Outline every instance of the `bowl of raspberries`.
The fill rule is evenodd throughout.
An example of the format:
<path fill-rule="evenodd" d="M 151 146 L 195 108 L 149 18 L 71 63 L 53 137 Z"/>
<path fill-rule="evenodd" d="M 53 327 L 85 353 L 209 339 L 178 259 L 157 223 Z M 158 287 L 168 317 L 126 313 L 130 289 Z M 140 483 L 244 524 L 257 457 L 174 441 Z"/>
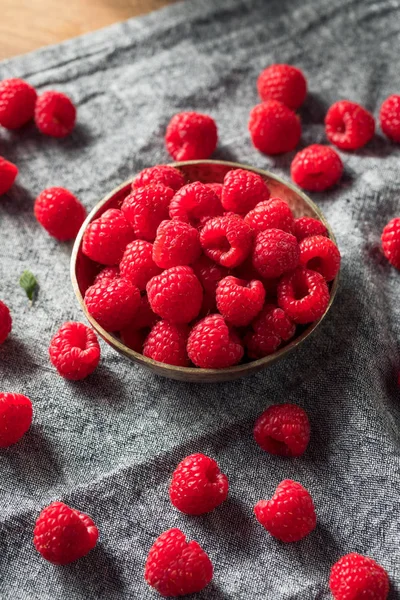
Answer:
<path fill-rule="evenodd" d="M 97 333 L 117 351 L 160 375 L 179 380 L 199 382 L 227 381 L 261 370 L 294 349 L 312 333 L 327 313 L 333 301 L 338 284 L 340 256 L 332 231 L 318 208 L 303 192 L 269 172 L 230 162 L 207 160 L 196 160 L 146 168 L 133 179 L 115 189 L 96 205 L 79 231 L 72 254 L 71 271 L 74 290 L 87 318 Z"/>

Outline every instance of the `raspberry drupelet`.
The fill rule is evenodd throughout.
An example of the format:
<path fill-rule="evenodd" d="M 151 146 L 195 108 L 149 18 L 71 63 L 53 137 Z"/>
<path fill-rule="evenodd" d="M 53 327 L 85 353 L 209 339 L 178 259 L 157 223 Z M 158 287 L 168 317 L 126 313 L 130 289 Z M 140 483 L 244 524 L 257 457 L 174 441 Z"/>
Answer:
<path fill-rule="evenodd" d="M 156 166 L 145 168 L 136 176 L 132 183 L 132 189 L 148 186 L 148 185 L 161 184 L 172 189 L 176 193 L 181 187 L 185 185 L 185 178 L 182 172 L 172 166 L 166 165 L 156 165 Z"/>
<path fill-rule="evenodd" d="M 11 130 L 18 129 L 33 119 L 37 94 L 35 89 L 24 80 L 16 78 L 4 80 L 0 82 L 0 125 Z"/>
<path fill-rule="evenodd" d="M 43 190 L 36 199 L 34 207 L 34 213 L 38 221 L 50 235 L 60 241 L 67 241 L 75 238 L 86 217 L 86 210 L 79 200 L 67 189 L 58 187 L 54 187 Z"/>
<path fill-rule="evenodd" d="M 346 100 L 335 102 L 329 109 L 325 118 L 325 129 L 328 140 L 339 148 L 345 150 L 354 150 L 362 147 L 368 143 L 373 137 L 375 130 L 375 123 L 373 115 L 360 105 Z"/>
<path fill-rule="evenodd" d="M 264 450 L 271 454 L 290 457 L 296 457 L 301 455 L 306 451 L 310 438 L 310 425 L 307 414 L 301 407 L 291 404 L 272 405 L 258 418 L 255 424 L 253 432 L 256 443 Z"/>
<path fill-rule="evenodd" d="M 270 195 L 269 189 L 261 176 L 255 173 L 242 169 L 233 169 L 225 175 L 223 184 L 221 201 L 225 210 L 233 212 L 237 214 L 244 215 L 256 207 L 256 205 L 269 199 Z"/>
<path fill-rule="evenodd" d="M 216 148 L 218 139 L 217 127 L 215 122 L 210 116 L 195 112 L 183 112 L 175 115 L 168 124 L 165 136 L 165 141 L 167 150 L 174 160 L 180 161 L 209 158 Z"/>
<path fill-rule="evenodd" d="M 245 222 L 249 224 L 253 231 L 257 232 L 264 231 L 268 229 L 279 229 L 288 233 L 293 233 L 294 225 L 294 219 L 293 214 L 287 202 L 275 197 L 256 205 L 254 209 L 249 212 L 244 218 Z"/>
<path fill-rule="evenodd" d="M 210 218 L 224 214 L 220 199 L 212 188 L 200 182 L 194 182 L 184 186 L 176 193 L 169 206 L 169 215 L 171 219 L 177 219 L 186 223 L 190 223 L 194 227 L 202 227 Z"/>
<path fill-rule="evenodd" d="M 121 260 L 127 245 L 135 238 L 133 229 L 121 210 L 111 208 L 107 210 L 98 218 L 90 223 L 84 233 L 82 243 L 82 252 L 89 258 L 94 261 L 105 265 L 112 266 L 117 265 Z"/>
<path fill-rule="evenodd" d="M 156 361 L 172 365 L 185 367 L 189 366 L 189 360 L 186 347 L 189 331 L 188 325 L 173 323 L 163 320 L 156 323 L 153 327 L 145 340 L 143 348 L 143 355 Z"/>
<path fill-rule="evenodd" d="M 262 71 L 257 80 L 257 86 L 258 92 L 262 101 L 275 100 L 279 101 L 294 110 L 300 107 L 303 103 L 305 99 L 307 91 L 307 83 L 304 75 L 301 70 L 293 66 L 286 64 L 273 64 Z"/>
<path fill-rule="evenodd" d="M 340 157 L 335 150 L 329 147 L 318 144 L 314 144 L 305 148 L 296 154 L 291 165 L 291 176 L 294 182 L 302 188 L 309 191 L 320 192 L 332 187 L 338 182 L 342 175 L 343 171 L 343 165 Z"/>
<path fill-rule="evenodd" d="M 386 600 L 388 596 L 389 592 L 390 583 L 388 575 L 384 568 L 371 558 L 353 552 L 342 557 L 333 565 L 330 575 L 329 584 L 334 600 L 358 600 L 362 599 L 381 600 Z"/>
<path fill-rule="evenodd" d="M 279 282 L 277 292 L 278 305 L 284 310 L 287 315 L 294 323 L 303 324 L 311 323 L 321 318 L 325 312 L 328 306 L 330 297 L 327 284 L 323 276 L 315 271 L 299 266 L 295 271 L 284 275 Z"/>
<path fill-rule="evenodd" d="M 122 212 L 132 228 L 137 237 L 150 242 L 154 241 L 158 227 L 162 221 L 168 219 L 169 206 L 174 194 L 173 189 L 160 183 L 153 183 L 142 187 L 138 187 L 134 188 L 124 201 L 121 207 Z"/>
<path fill-rule="evenodd" d="M 400 218 L 394 218 L 384 227 L 381 238 L 382 246 L 383 251 L 385 256 L 388 260 L 395 268 L 400 270 Z"/>
<path fill-rule="evenodd" d="M 300 141 L 301 133 L 301 127 L 299 119 L 295 113 L 289 108 L 280 102 L 275 100 L 270 100 L 254 107 L 251 111 L 248 126 L 253 144 L 257 149 L 266 154 L 273 155 L 279 154 L 293 150 Z"/>
<path fill-rule="evenodd" d="M 188 265 L 196 261 L 200 256 L 202 251 L 200 243 L 198 230 L 193 227 L 188 223 L 172 219 L 164 221 L 159 225 L 153 247 L 152 255 L 155 264 L 164 269 L 182 265 Z"/>
<path fill-rule="evenodd" d="M 219 282 L 216 291 L 216 302 L 218 310 L 229 323 L 235 326 L 246 326 L 252 321 L 261 310 L 263 306 L 265 298 L 265 290 L 261 281 L 253 280 L 249 282 L 232 276 L 228 276 Z"/>
<path fill-rule="evenodd" d="M 166 270 L 162 273 L 152 278 L 147 285 L 147 293 L 150 305 L 153 311 L 163 319 L 176 323 L 188 323 L 197 317 L 200 311 L 203 297 L 203 289 L 192 268 L 188 266 L 177 266 Z"/>
<path fill-rule="evenodd" d="M 135 286 L 127 279 L 121 277 L 113 280 L 102 280 L 88 288 L 85 294 L 84 301 L 88 312 L 104 330 L 111 332 L 119 331 L 129 324 L 139 307 L 141 299 L 139 289 Z"/>
<path fill-rule="evenodd" d="M 12 319 L 10 311 L 8 307 L 4 302 L 0 300 L 0 344 L 4 343 L 8 337 L 12 329 Z"/>
<path fill-rule="evenodd" d="M 9 446 L 18 442 L 31 426 L 33 413 L 32 404 L 31 400 L 27 397 L 21 394 L 17 393 L 0 392 L 0 448 L 4 448 Z"/>
<path fill-rule="evenodd" d="M 202 229 L 200 235 L 200 241 L 205 255 L 212 260 L 225 267 L 230 268 L 236 267 L 244 261 L 251 251 L 253 240 L 253 232 L 250 226 L 240 217 L 232 213 L 229 213 L 223 216 L 210 219 Z"/>
<path fill-rule="evenodd" d="M 70 134 L 75 126 L 76 118 L 76 109 L 70 98 L 66 95 L 60 92 L 54 91 L 47 91 L 37 98 L 34 115 L 36 125 L 41 133 L 52 137 L 63 138 Z"/>
<path fill-rule="evenodd" d="M 244 350 L 239 337 L 234 330 L 230 329 L 221 314 L 214 314 L 206 317 L 201 320 L 195 325 L 190 333 L 187 346 L 189 357 L 194 364 L 199 367 L 217 369 L 229 367 L 239 363 L 243 356 Z"/>
<path fill-rule="evenodd" d="M 65 322 L 54 336 L 50 342 L 49 351 L 50 359 L 60 375 L 65 378 L 71 380 L 80 380 L 85 378 L 95 370 L 100 360 L 100 347 L 95 332 L 84 324 L 77 322 Z"/>
<path fill-rule="evenodd" d="M 18 174 L 18 170 L 17 166 L 12 163 L 4 158 L 0 156 L 0 196 L 6 193 L 10 190 L 14 183 L 16 179 Z"/>

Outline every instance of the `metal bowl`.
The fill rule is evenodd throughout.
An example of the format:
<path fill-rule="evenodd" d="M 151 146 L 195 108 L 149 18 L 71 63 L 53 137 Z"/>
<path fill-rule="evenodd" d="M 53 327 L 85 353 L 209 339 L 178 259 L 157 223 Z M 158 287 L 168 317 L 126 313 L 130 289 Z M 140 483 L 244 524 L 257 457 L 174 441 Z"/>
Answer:
<path fill-rule="evenodd" d="M 204 369 L 173 366 L 157 362 L 133 351 L 122 343 L 120 339 L 103 329 L 90 315 L 86 309 L 83 298 L 86 290 L 99 270 L 99 266 L 83 255 L 81 250 L 83 234 L 89 224 L 110 208 L 120 207 L 124 199 L 129 194 L 132 178 L 115 189 L 96 205 L 84 222 L 77 236 L 73 249 L 71 260 L 71 275 L 73 288 L 83 312 L 93 328 L 110 346 L 134 362 L 139 364 L 159 375 L 173 379 L 194 382 L 218 382 L 231 380 L 260 371 L 276 361 L 285 357 L 296 348 L 315 331 L 330 309 L 338 287 L 338 275 L 330 285 L 330 302 L 323 316 L 304 330 L 299 336 L 273 354 L 261 359 L 224 369 Z M 262 176 L 271 191 L 271 196 L 277 196 L 287 201 L 296 217 L 303 216 L 310 216 L 322 221 L 327 228 L 331 239 L 335 241 L 332 230 L 319 209 L 307 196 L 294 186 L 269 172 L 233 162 L 207 160 L 172 163 L 172 165 L 183 172 L 188 181 L 215 182 L 222 182 L 225 175 L 229 170 L 239 168 L 246 169 Z"/>

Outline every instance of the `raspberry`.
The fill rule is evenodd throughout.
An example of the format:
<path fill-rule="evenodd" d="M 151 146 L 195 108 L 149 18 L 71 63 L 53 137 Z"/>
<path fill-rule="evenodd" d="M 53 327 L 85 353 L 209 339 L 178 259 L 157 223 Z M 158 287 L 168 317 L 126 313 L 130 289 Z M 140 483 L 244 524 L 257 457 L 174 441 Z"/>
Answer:
<path fill-rule="evenodd" d="M 8 192 L 14 183 L 16 178 L 18 174 L 18 170 L 17 166 L 0 156 L 0 196 Z"/>
<path fill-rule="evenodd" d="M 322 274 L 327 281 L 333 280 L 336 276 L 340 268 L 341 256 L 339 250 L 332 240 L 325 236 L 320 235 L 305 238 L 300 244 L 300 264 L 307 268 Z"/>
<path fill-rule="evenodd" d="M 148 282 L 152 277 L 161 273 L 161 269 L 156 265 L 152 257 L 153 245 L 149 242 L 142 240 L 135 240 L 127 245 L 119 266 L 121 276 L 127 279 L 140 290 L 145 290 Z"/>
<path fill-rule="evenodd" d="M 216 312 L 216 291 L 219 281 L 229 274 L 228 270 L 212 261 L 207 256 L 203 255 L 191 266 L 203 287 L 204 291 L 203 304 L 201 311 L 201 313 L 205 315 L 209 312 Z"/>
<path fill-rule="evenodd" d="M 341 177 L 343 172 L 343 165 L 341 160 L 336 151 L 329 147 L 318 144 L 314 144 L 305 148 L 296 154 L 291 164 L 291 176 L 294 182 L 302 188 L 309 191 L 320 192 L 325 190 L 331 187 L 337 183 Z"/>
<path fill-rule="evenodd" d="M 250 135 L 254 146 L 263 153 L 273 155 L 291 151 L 297 146 L 301 136 L 301 129 L 300 120 L 293 111 L 280 102 L 273 100 L 255 106 L 250 113 L 249 126 Z"/>
<path fill-rule="evenodd" d="M 362 599 L 379 600 L 385 600 L 388 596 L 390 583 L 388 575 L 384 568 L 372 559 L 357 553 L 350 553 L 340 558 L 333 566 L 330 573 L 329 586 L 335 600 L 358 600 Z"/>
<path fill-rule="evenodd" d="M 268 200 L 270 195 L 269 189 L 261 176 L 253 172 L 242 169 L 235 169 L 230 171 L 225 175 L 223 184 L 221 201 L 225 210 L 244 215 L 255 207 L 259 203 Z"/>
<path fill-rule="evenodd" d="M 154 588 L 164 597 L 175 597 L 198 592 L 205 588 L 211 581 L 213 574 L 213 566 L 208 556 L 196 541 L 187 542 L 184 534 L 179 529 L 175 528 L 167 531 L 159 536 L 149 551 L 145 566 L 145 579 L 150 586 Z"/>
<path fill-rule="evenodd" d="M 354 150 L 362 147 L 368 143 L 373 137 L 375 129 L 374 117 L 368 111 L 358 104 L 345 100 L 334 103 L 329 109 L 325 118 L 325 127 L 328 140 L 339 148 L 345 150 Z"/>
<path fill-rule="evenodd" d="M 207 183 L 205 184 L 208 188 L 212 189 L 217 196 L 221 202 L 223 185 L 222 183 Z"/>
<path fill-rule="evenodd" d="M 231 324 L 235 326 L 244 326 L 249 324 L 261 310 L 263 306 L 265 298 L 265 290 L 261 281 L 253 280 L 249 282 L 232 276 L 228 276 L 219 282 L 216 292 L 216 302 L 219 311 L 226 320 Z"/>
<path fill-rule="evenodd" d="M 201 453 L 189 455 L 179 463 L 173 474 L 169 490 L 169 495 L 172 503 L 177 509 L 186 514 L 193 515 L 200 515 L 210 512 L 222 503 L 227 498 L 229 486 L 227 476 L 222 474 L 216 461 Z"/>
<path fill-rule="evenodd" d="M 169 214 L 171 218 L 188 223 L 195 227 L 201 226 L 212 217 L 222 215 L 223 211 L 220 200 L 215 192 L 208 186 L 200 182 L 195 182 L 182 187 L 172 200 L 169 209 Z"/>
<path fill-rule="evenodd" d="M 301 324 L 311 323 L 321 318 L 326 310 L 329 303 L 329 289 L 323 276 L 316 272 L 299 266 L 294 272 L 284 275 L 279 283 L 277 294 L 279 306 L 284 310 L 288 317 L 296 323 Z"/>
<path fill-rule="evenodd" d="M 126 247 L 135 237 L 134 233 L 130 225 L 121 211 L 117 209 L 107 209 L 100 217 L 89 224 L 84 234 L 82 244 L 82 250 L 84 254 L 92 260 L 102 264 L 112 266 L 118 264 L 121 260 Z"/>
<path fill-rule="evenodd" d="M 87 289 L 84 300 L 88 312 L 104 330 L 112 332 L 122 330 L 132 319 L 140 304 L 140 292 L 131 282 L 123 278 L 119 278 L 112 280 L 102 280 Z"/>
<path fill-rule="evenodd" d="M 35 122 L 40 132 L 46 135 L 58 138 L 63 138 L 70 134 L 75 126 L 76 118 L 76 108 L 68 96 L 62 93 L 55 91 L 45 91 L 37 100 L 35 110 Z"/>
<path fill-rule="evenodd" d="M 37 196 L 34 206 L 34 213 L 38 221 L 51 236 L 61 241 L 66 241 L 75 238 L 86 217 L 86 210 L 79 200 L 67 189 L 56 187 L 46 189 Z"/>
<path fill-rule="evenodd" d="M 150 328 L 152 328 L 160 318 L 159 316 L 155 314 L 151 308 L 147 295 L 143 295 L 145 296 L 141 296 L 139 307 L 135 313 L 133 318 L 127 327 L 127 329 L 136 330 Z"/>
<path fill-rule="evenodd" d="M 169 268 L 177 266 L 190 264 L 197 260 L 201 253 L 201 248 L 198 230 L 187 223 L 175 220 L 170 221 L 166 220 L 161 223 L 157 230 L 157 234 L 153 247 L 153 259 L 156 265 L 163 268 Z"/>
<path fill-rule="evenodd" d="M 5 303 L 0 300 L 0 344 L 4 343 L 10 333 L 12 329 L 12 318 L 9 309 Z"/>
<path fill-rule="evenodd" d="M 21 394 L 14 393 L 0 392 L 0 448 L 5 448 L 19 441 L 23 435 L 27 432 L 31 425 L 33 412 L 32 408 L 32 404 L 29 398 Z"/>
<path fill-rule="evenodd" d="M 282 309 L 277 307 L 273 304 L 266 304 L 261 312 L 251 324 L 252 330 L 247 333 L 244 340 L 249 358 L 256 359 L 262 358 L 275 352 L 283 341 L 287 341 L 293 337 L 295 333 L 295 326 Z"/>
<path fill-rule="evenodd" d="M 239 363 L 243 356 L 244 351 L 238 335 L 230 329 L 221 315 L 213 314 L 204 318 L 195 325 L 190 333 L 187 346 L 189 357 L 194 364 L 199 367 L 217 369 L 229 367 Z"/>
<path fill-rule="evenodd" d="M 167 321 L 158 321 L 151 330 L 144 343 L 143 351 L 143 355 L 156 361 L 172 365 L 186 367 L 190 365 L 186 348 L 189 330 L 187 325 L 171 323 Z"/>
<path fill-rule="evenodd" d="M 141 355 L 143 352 L 143 347 L 146 336 L 146 330 L 140 330 L 132 328 L 129 326 L 121 330 L 120 334 L 123 344 Z"/>
<path fill-rule="evenodd" d="M 271 500 L 268 501 L 262 500 L 257 503 L 254 509 L 255 515 L 257 519 L 270 534 L 283 542 L 295 542 L 300 540 L 306 536 L 314 530 L 316 526 L 316 516 L 313 501 L 308 491 L 300 484 L 291 480 L 284 480 L 278 486 Z"/>
<path fill-rule="evenodd" d="M 395 142 L 400 143 L 400 95 L 390 95 L 383 103 L 380 109 L 380 113 L 379 114 L 381 127 L 384 134 Z"/>
<path fill-rule="evenodd" d="M 295 237 L 291 234 L 278 229 L 268 229 L 257 234 L 253 250 L 253 265 L 264 278 L 274 278 L 279 277 L 284 273 L 292 270 L 298 265 L 300 253 L 299 246 Z"/>
<path fill-rule="evenodd" d="M 166 131 L 165 140 L 167 150 L 174 160 L 183 161 L 197 159 L 205 159 L 209 158 L 216 148 L 218 139 L 217 127 L 215 121 L 207 115 L 194 112 L 183 112 L 175 115 L 169 123 Z"/>
<path fill-rule="evenodd" d="M 228 268 L 232 268 L 237 266 L 244 261 L 249 254 L 251 250 L 253 239 L 253 233 L 249 225 L 242 220 L 239 216 L 232 214 L 225 214 L 227 215 L 210 219 L 203 228 L 200 234 L 200 242 L 204 252 L 210 259 Z"/>
<path fill-rule="evenodd" d="M 245 216 L 245 221 L 255 232 L 263 231 L 269 229 L 279 229 L 288 233 L 293 233 L 294 223 L 294 218 L 291 210 L 287 202 L 278 198 L 270 198 L 272 199 L 260 203 Z"/>
<path fill-rule="evenodd" d="M 80 380 L 85 378 L 95 370 L 100 360 L 100 347 L 96 335 L 93 330 L 81 323 L 77 322 L 65 322 L 54 336 L 50 342 L 49 351 L 50 359 L 60 375 L 65 378 L 71 380 Z"/>
<path fill-rule="evenodd" d="M 381 238 L 383 252 L 385 256 L 388 260 L 395 268 L 400 270 L 400 218 L 394 218 L 384 227 Z"/>
<path fill-rule="evenodd" d="M 0 84 L 0 125 L 11 130 L 20 128 L 33 118 L 34 114 L 35 106 L 37 95 L 36 91 L 33 87 L 23 80 L 14 78 L 14 79 L 3 80 Z"/>
<path fill-rule="evenodd" d="M 327 229 L 323 223 L 314 218 L 305 216 L 295 219 L 294 224 L 294 230 L 293 232 L 299 242 L 308 237 L 318 235 L 328 235 Z"/>
<path fill-rule="evenodd" d="M 185 179 L 183 174 L 177 169 L 168 165 L 158 165 L 156 166 L 146 168 L 139 173 L 132 182 L 132 190 L 149 185 L 161 184 L 170 188 L 176 193 L 181 187 L 185 185 Z"/>
<path fill-rule="evenodd" d="M 301 407 L 291 404 L 272 405 L 258 418 L 255 424 L 253 432 L 256 443 L 265 451 L 275 455 L 291 457 L 296 457 L 301 455 L 306 451 L 310 438 L 310 426 L 307 414 Z"/>
<path fill-rule="evenodd" d="M 203 294 L 201 284 L 190 267 L 186 266 L 177 266 L 166 270 L 161 274 L 152 278 L 147 285 L 147 293 L 151 308 L 157 314 L 164 319 L 177 323 L 188 323 L 194 319 L 199 313 L 201 307 Z"/>
<path fill-rule="evenodd" d="M 115 266 L 111 266 L 113 267 L 107 267 L 101 270 L 95 278 L 94 283 L 97 283 L 103 280 L 115 279 L 119 277 L 119 268 Z"/>
<path fill-rule="evenodd" d="M 96 545 L 99 533 L 92 519 L 87 515 L 60 502 L 53 502 L 40 513 L 35 525 L 33 541 L 37 551 L 48 561 L 57 565 L 62 565 L 70 563 L 88 554 Z"/>
<path fill-rule="evenodd" d="M 273 64 L 262 71 L 257 80 L 257 87 L 259 95 L 263 101 L 274 100 L 280 101 L 288 107 L 294 110 L 300 107 L 303 103 L 305 99 L 307 91 L 307 82 L 301 70 L 290 65 L 284 64 Z"/>
<path fill-rule="evenodd" d="M 161 184 L 152 184 L 145 187 L 133 189 L 132 193 L 124 200 L 121 209 L 126 218 L 132 226 L 137 237 L 152 242 L 156 236 L 157 229 L 161 222 L 169 217 L 168 211 L 170 202 L 174 195 L 172 189 Z"/>

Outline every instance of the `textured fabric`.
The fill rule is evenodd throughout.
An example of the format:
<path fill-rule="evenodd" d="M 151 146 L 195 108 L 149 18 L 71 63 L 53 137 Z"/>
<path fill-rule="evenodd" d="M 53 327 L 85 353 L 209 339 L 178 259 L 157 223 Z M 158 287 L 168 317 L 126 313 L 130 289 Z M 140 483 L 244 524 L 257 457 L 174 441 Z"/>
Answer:
<path fill-rule="evenodd" d="M 354 550 L 372 556 L 388 570 L 392 581 L 390 599 L 399 598 L 400 397 L 395 378 L 399 369 L 400 275 L 381 256 L 378 239 L 385 223 L 399 212 L 399 150 L 379 135 L 362 151 L 342 155 L 347 171 L 339 188 L 313 197 L 324 211 L 337 236 L 343 259 L 340 290 L 329 317 L 299 350 L 258 376 L 226 384 L 204 386 L 163 380 L 130 363 L 102 343 L 102 364 L 88 380 L 74 383 L 62 380 L 48 361 L 49 338 L 66 319 L 83 320 L 69 281 L 70 245 L 56 243 L 34 222 L 32 199 L 46 186 L 61 185 L 73 190 L 89 209 L 107 192 L 145 166 L 168 160 L 161 138 L 170 116 L 179 110 L 199 109 L 216 117 L 221 140 L 215 156 L 271 169 L 287 177 L 292 154 L 270 159 L 253 150 L 247 130 L 248 111 L 257 101 L 255 81 L 260 70 L 271 62 L 290 62 L 305 70 L 311 91 L 301 112 L 304 144 L 324 141 L 323 115 L 331 103 L 344 97 L 360 102 L 377 115 L 382 99 L 400 91 L 400 3 L 396 0 L 253 1 L 205 0 L 188 2 L 0 65 L 0 77 L 23 76 L 40 89 L 56 88 L 71 95 L 78 107 L 79 124 L 71 136 L 62 142 L 38 135 L 33 126 L 18 134 L 0 133 L 0 153 L 20 167 L 18 185 L 0 201 L 0 291 L 13 313 L 14 327 L 11 337 L 0 349 L 1 389 L 29 394 L 35 410 L 33 427 L 20 443 L 0 453 L 0 598 L 7 600 L 91 600 L 150 599 L 158 596 L 143 583 L 143 566 L 148 549 L 161 532 L 175 525 L 202 544 L 216 566 L 213 584 L 194 598 L 212 600 L 328 600 L 327 581 L 331 565 L 343 554 Z M 41 508 L 57 498 L 91 515 L 100 529 L 100 543 L 87 557 L 69 567 L 55 567 L 42 560 L 32 547 L 32 529 Z M 182 457 L 198 450 L 216 458 L 230 479 L 230 500 L 209 515 L 193 518 L 178 513 L 170 504 L 167 492 L 169 476 Z M 319 527 L 302 542 L 286 546 L 272 539 L 255 520 L 251 510 L 258 499 L 270 497 L 279 481 L 292 477 L 309 489 L 315 500 Z M 303 458 L 289 460 L 264 454 L 252 440 L 252 423 L 269 404 L 291 401 L 308 410 L 312 427 L 311 445 Z M 17 283 L 23 269 L 32 269 L 40 283 L 39 298 L 31 307 Z"/>

